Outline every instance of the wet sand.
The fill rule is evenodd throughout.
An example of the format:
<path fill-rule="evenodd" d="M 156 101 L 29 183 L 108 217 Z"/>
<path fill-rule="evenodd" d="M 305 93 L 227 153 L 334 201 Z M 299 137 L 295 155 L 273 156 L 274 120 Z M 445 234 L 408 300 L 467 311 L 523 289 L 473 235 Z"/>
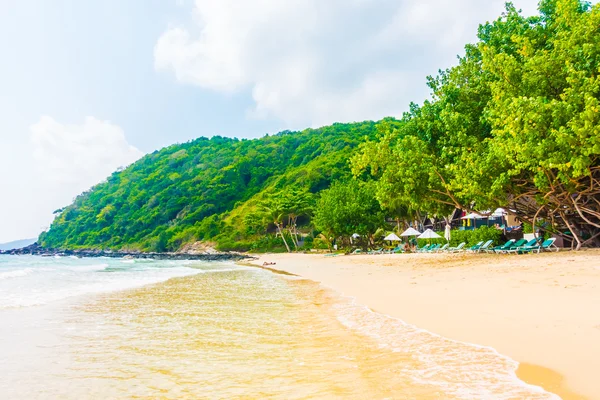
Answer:
<path fill-rule="evenodd" d="M 355 297 L 357 302 L 373 309 L 448 338 L 491 347 L 521 363 L 517 373 L 519 377 L 529 383 L 541 386 L 565 399 L 600 399 L 600 293 L 600 250 L 533 255 L 408 254 L 392 255 L 361 255 L 329 257 L 317 254 L 271 254 L 262 256 L 254 264 L 262 265 L 264 261 L 277 263 L 268 267 L 317 281 L 345 295 Z"/>

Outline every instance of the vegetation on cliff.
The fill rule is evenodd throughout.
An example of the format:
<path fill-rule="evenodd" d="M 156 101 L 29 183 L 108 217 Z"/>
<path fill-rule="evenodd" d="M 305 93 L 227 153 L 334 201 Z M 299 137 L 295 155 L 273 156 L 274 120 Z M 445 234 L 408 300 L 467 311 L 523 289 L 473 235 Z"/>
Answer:
<path fill-rule="evenodd" d="M 446 218 L 457 208 L 472 211 L 508 208 L 523 221 L 574 241 L 577 246 L 600 244 L 600 6 L 577 0 L 541 0 L 537 16 L 525 17 L 509 3 L 500 19 L 480 26 L 477 43 L 467 45 L 458 65 L 427 79 L 433 96 L 421 105 L 412 104 L 401 120 L 342 124 L 299 132 L 285 132 L 255 140 L 241 140 L 216 137 L 173 146 L 147 156 L 81 196 L 59 214 L 49 230 L 39 238 L 44 246 L 130 248 L 159 251 L 176 249 L 194 240 L 215 240 L 221 249 L 296 249 L 302 246 L 329 247 L 334 239 L 347 244 L 350 235 L 357 232 L 373 241 L 378 230 L 401 226 L 428 217 Z"/>
<path fill-rule="evenodd" d="M 242 140 L 219 137 L 197 139 L 188 143 L 174 145 L 148 155 L 124 170 L 116 172 L 103 182 L 77 197 L 72 204 L 59 211 L 49 231 L 42 234 L 40 240 L 44 246 L 62 248 L 96 248 L 153 250 L 157 251 L 176 250 L 186 243 L 197 240 L 214 240 L 225 249 L 248 249 L 251 238 L 265 234 L 269 226 L 257 210 L 268 208 L 267 202 L 280 198 L 280 193 L 289 191 L 315 194 L 328 187 L 332 181 L 351 178 L 349 159 L 359 143 L 368 138 L 374 138 L 376 125 L 373 121 L 351 124 L 336 124 L 318 129 L 310 129 L 300 132 L 285 132 L 253 140 Z"/>

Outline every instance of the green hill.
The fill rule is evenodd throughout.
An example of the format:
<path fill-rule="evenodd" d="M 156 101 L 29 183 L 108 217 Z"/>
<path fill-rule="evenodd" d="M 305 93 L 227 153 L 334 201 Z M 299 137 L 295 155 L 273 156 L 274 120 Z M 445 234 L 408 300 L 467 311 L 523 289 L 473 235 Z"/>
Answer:
<path fill-rule="evenodd" d="M 187 143 L 174 145 L 147 155 L 124 170 L 113 173 L 109 178 L 76 198 L 73 203 L 59 211 L 48 232 L 41 233 L 40 241 L 43 246 L 54 248 L 100 248 L 138 250 L 176 250 L 187 243 L 204 239 L 212 239 L 222 243 L 222 248 L 241 240 L 248 240 L 253 233 L 243 226 L 246 215 L 252 212 L 256 201 L 277 191 L 305 189 L 315 194 L 328 187 L 333 181 L 350 176 L 349 159 L 359 143 L 375 137 L 376 122 L 340 124 L 297 132 L 287 131 L 253 140 L 240 140 L 216 136 L 210 139 L 203 137 Z"/>

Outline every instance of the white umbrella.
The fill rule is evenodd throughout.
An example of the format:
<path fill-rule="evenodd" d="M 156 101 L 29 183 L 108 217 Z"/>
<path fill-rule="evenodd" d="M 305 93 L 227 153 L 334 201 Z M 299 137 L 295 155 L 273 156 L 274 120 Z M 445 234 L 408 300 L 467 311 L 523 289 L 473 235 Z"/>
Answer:
<path fill-rule="evenodd" d="M 475 213 L 470 213 L 462 217 L 460 218 L 464 220 L 469 219 L 478 219 L 485 218 L 480 215 Z"/>
<path fill-rule="evenodd" d="M 383 239 L 386 241 L 398 241 L 402 240 L 394 233 L 392 233 L 388 235 Z"/>
<path fill-rule="evenodd" d="M 497 208 L 492 214 L 491 216 L 494 217 L 499 217 L 504 216 L 508 213 L 502 208 Z"/>
<path fill-rule="evenodd" d="M 428 229 L 424 232 L 419 236 L 418 235 L 418 239 L 432 239 L 441 238 L 441 236 L 436 233 L 432 230 L 430 229 Z"/>
<path fill-rule="evenodd" d="M 360 237 L 360 235 L 356 233 L 355 232 L 352 236 L 352 238 L 356 239 Z"/>
<path fill-rule="evenodd" d="M 445 229 L 444 235 L 445 239 L 449 242 L 451 238 L 451 229 L 450 224 L 446 224 Z"/>
<path fill-rule="evenodd" d="M 401 234 L 400 236 L 404 237 L 409 236 L 416 236 L 421 235 L 421 232 L 411 227 L 410 227 Z"/>

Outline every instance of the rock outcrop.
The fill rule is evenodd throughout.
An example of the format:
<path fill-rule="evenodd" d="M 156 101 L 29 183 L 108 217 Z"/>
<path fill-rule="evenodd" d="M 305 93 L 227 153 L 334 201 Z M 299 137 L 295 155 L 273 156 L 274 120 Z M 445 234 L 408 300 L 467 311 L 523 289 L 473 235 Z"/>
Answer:
<path fill-rule="evenodd" d="M 39 246 L 36 242 L 32 245 L 19 249 L 4 251 L 0 251 L 0 254 L 9 255 L 25 255 L 48 256 L 65 256 L 88 257 L 132 258 L 164 260 L 189 260 L 212 261 L 225 261 L 246 259 L 254 257 L 245 254 L 233 252 L 207 252 L 201 253 L 196 251 L 190 252 L 165 253 L 149 252 L 115 251 L 107 250 L 86 250 L 84 249 L 72 250 L 50 249 Z"/>

